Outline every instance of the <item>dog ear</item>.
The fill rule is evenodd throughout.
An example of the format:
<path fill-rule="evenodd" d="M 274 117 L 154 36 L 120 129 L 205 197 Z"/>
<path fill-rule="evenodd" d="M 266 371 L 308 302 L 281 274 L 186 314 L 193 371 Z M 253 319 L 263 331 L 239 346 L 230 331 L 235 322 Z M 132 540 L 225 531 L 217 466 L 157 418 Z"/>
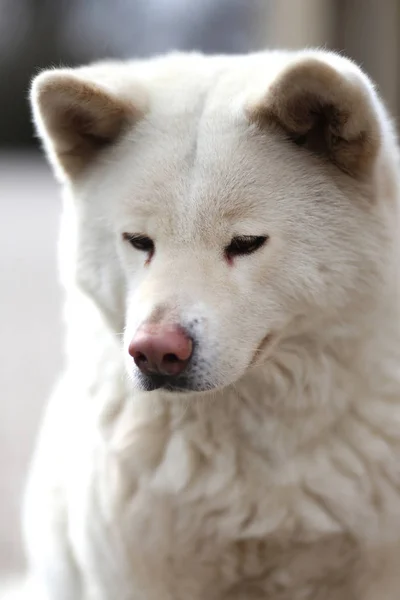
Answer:
<path fill-rule="evenodd" d="M 313 152 L 326 157 L 343 171 L 354 177 L 361 177 L 370 171 L 380 148 L 380 128 L 377 110 L 374 105 L 375 95 L 372 85 L 364 74 L 349 60 L 333 55 L 320 56 L 303 56 L 293 60 L 276 78 L 263 98 L 252 105 L 249 110 L 250 118 L 263 126 L 270 125 L 279 125 L 295 143 L 306 147 Z"/>
<path fill-rule="evenodd" d="M 126 100 L 120 98 L 102 85 L 85 78 L 80 69 L 61 69 L 42 72 L 36 77 L 32 85 L 31 98 L 34 120 L 39 134 L 50 159 L 58 173 L 74 178 L 94 159 L 99 152 L 117 140 L 129 123 L 139 118 L 139 110 Z"/>

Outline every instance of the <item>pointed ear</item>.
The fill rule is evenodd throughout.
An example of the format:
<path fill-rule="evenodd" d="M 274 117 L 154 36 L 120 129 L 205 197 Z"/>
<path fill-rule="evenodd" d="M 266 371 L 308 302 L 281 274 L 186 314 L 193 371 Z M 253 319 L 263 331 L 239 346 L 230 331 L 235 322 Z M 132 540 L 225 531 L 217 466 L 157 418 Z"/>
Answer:
<path fill-rule="evenodd" d="M 120 98 L 106 88 L 84 77 L 79 70 L 63 69 L 43 72 L 36 77 L 32 85 L 31 100 L 35 124 L 50 159 L 58 173 L 72 178 L 78 175 L 88 164 L 92 162 L 99 152 L 117 140 L 127 126 L 140 117 L 140 111 L 128 101 Z"/>
<path fill-rule="evenodd" d="M 299 145 L 306 146 L 310 151 L 326 157 L 343 171 L 355 177 L 361 177 L 370 171 L 380 148 L 380 129 L 379 118 L 376 106 L 377 101 L 372 85 L 364 74 L 350 61 L 338 56 L 328 54 L 318 56 L 302 56 L 293 60 L 278 76 L 262 99 L 254 103 L 250 108 L 250 118 L 256 121 L 262 126 L 277 125 L 285 131 L 290 138 Z"/>

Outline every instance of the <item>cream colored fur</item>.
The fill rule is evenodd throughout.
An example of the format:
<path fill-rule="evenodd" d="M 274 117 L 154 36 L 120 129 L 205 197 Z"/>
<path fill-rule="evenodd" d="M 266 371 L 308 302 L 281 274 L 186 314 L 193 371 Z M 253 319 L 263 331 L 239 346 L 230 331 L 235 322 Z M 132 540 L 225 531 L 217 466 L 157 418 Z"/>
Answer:
<path fill-rule="evenodd" d="M 61 241 L 61 274 L 66 289 L 67 367 L 48 408 L 30 478 L 24 519 L 34 598 L 52 600 L 392 600 L 400 599 L 400 404 L 399 187 L 397 143 L 388 117 L 368 78 L 349 59 L 318 51 L 294 53 L 270 52 L 235 57 L 176 54 L 143 62 L 111 63 L 44 72 L 33 83 L 32 98 L 35 121 L 47 152 L 64 189 L 64 212 Z M 196 341 L 196 361 L 190 374 L 191 392 L 143 391 L 127 347 L 138 326 L 148 319 L 188 326 Z M 269 235 L 269 242 L 255 253 L 227 263 L 223 250 L 234 235 Z M 145 234 L 155 240 L 156 252 L 150 263 L 121 237 L 124 232 Z"/>

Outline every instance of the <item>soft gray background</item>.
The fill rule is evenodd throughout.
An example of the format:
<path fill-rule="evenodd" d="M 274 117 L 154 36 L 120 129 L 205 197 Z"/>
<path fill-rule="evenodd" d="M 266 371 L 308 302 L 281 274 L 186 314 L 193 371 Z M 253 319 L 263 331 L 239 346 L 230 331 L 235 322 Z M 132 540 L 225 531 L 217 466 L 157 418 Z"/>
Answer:
<path fill-rule="evenodd" d="M 19 538 L 19 503 L 21 487 L 33 440 L 42 408 L 61 363 L 60 325 L 60 296 L 56 278 L 56 261 L 55 256 L 57 228 L 60 204 L 57 197 L 57 188 L 40 158 L 22 154 L 2 153 L 0 159 L 0 376 L 0 570 L 9 571 L 21 565 Z"/>

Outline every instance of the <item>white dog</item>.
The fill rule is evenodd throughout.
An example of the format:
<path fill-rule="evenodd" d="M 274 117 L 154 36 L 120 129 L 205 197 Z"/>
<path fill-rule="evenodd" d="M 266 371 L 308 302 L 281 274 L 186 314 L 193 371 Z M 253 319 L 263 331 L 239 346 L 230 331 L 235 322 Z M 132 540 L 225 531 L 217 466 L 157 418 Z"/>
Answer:
<path fill-rule="evenodd" d="M 28 488 L 24 525 L 36 597 L 53 600 L 399 600 L 400 596 L 400 255 L 398 148 L 390 121 L 370 81 L 351 61 L 331 53 L 311 51 L 295 53 L 269 52 L 238 56 L 175 54 L 146 61 L 103 63 L 76 69 L 50 70 L 39 75 L 33 83 L 32 100 L 35 121 L 49 158 L 65 189 L 60 268 L 66 290 L 67 368 L 48 409 Z"/>

